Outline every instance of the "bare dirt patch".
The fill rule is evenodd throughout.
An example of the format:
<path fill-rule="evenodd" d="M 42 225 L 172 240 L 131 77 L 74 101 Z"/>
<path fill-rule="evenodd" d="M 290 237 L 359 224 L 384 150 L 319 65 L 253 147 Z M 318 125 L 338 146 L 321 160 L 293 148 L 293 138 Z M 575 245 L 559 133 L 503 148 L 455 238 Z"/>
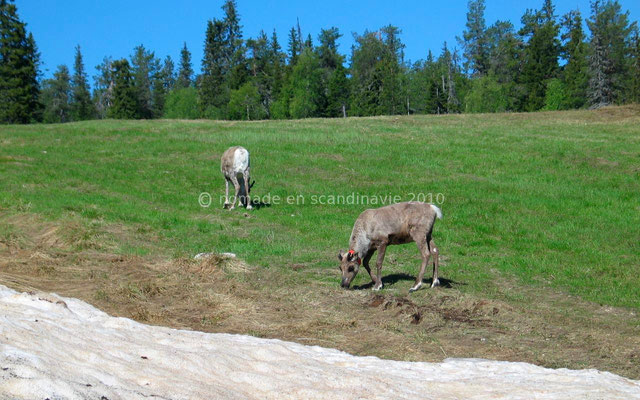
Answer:
<path fill-rule="evenodd" d="M 200 260 L 170 258 L 162 255 L 146 256 L 121 255 L 109 250 L 108 236 L 72 221 L 67 224 L 45 222 L 32 215 L 0 217 L 0 283 L 19 290 L 50 292 L 82 299 L 113 315 L 128 317 L 146 323 L 211 332 L 240 333 L 337 348 L 358 355 L 372 355 L 384 358 L 417 361 L 440 361 L 448 357 L 475 357 L 513 361 L 525 361 L 548 367 L 595 368 L 612 372 L 635 379 L 640 378 L 640 319 L 635 311 L 596 305 L 549 289 L 534 289 L 503 282 L 497 285 L 499 294 L 488 299 L 463 293 L 454 288 L 425 289 L 409 295 L 396 296 L 388 291 L 374 292 L 366 289 L 346 291 L 334 284 L 318 282 L 300 284 L 295 275 L 305 271 L 306 265 L 293 264 L 284 272 L 276 268 L 260 269 L 237 259 L 211 257 Z M 128 229 L 108 226 L 100 228 L 127 241 Z"/>

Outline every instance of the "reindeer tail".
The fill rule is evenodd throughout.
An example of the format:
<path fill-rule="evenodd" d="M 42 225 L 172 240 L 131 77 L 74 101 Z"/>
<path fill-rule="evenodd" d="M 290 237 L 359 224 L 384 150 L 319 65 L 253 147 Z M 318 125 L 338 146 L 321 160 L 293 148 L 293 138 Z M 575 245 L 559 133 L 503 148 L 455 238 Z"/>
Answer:
<path fill-rule="evenodd" d="M 438 219 L 442 219 L 443 217 L 442 211 L 438 207 L 433 204 L 430 204 L 431 207 L 434 211 L 435 212 Z"/>

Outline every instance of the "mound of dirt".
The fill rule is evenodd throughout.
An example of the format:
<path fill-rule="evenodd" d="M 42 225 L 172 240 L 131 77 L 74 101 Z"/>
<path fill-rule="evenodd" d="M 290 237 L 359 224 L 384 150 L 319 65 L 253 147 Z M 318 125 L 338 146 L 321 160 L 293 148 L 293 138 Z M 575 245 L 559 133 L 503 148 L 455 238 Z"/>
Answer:
<path fill-rule="evenodd" d="M 525 363 L 503 362 L 474 359 L 448 359 L 441 363 L 420 363 L 383 360 L 373 357 L 357 357 L 336 350 L 239 335 L 215 334 L 144 325 L 128 319 L 112 317 L 79 300 L 40 293 L 20 293 L 0 285 L 0 397 L 16 399 L 50 398 L 81 399 L 87 398 L 134 399 L 150 397 L 169 398 L 249 398 L 262 399 L 304 398 L 313 399 L 328 398 L 418 398 L 457 399 L 461 398 L 614 399 L 640 399 L 640 382 L 596 370 L 548 369 Z M 372 306 L 385 306 L 383 301 Z"/>

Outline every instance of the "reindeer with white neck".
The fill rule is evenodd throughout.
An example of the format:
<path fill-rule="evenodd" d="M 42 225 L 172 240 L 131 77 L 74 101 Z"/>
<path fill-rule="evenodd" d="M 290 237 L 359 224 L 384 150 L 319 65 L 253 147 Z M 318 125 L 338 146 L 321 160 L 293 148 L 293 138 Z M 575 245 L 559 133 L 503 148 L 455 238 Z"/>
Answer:
<path fill-rule="evenodd" d="M 251 210 L 252 206 L 250 198 L 250 188 L 254 185 L 255 181 L 249 184 L 250 176 L 250 163 L 249 152 L 244 148 L 240 146 L 235 146 L 226 150 L 221 157 L 221 172 L 225 178 L 226 184 L 225 199 L 224 208 L 234 209 L 237 200 L 240 200 L 240 205 L 245 202 L 247 210 Z M 233 202 L 229 203 L 229 183 L 233 184 L 235 190 L 235 194 L 233 198 Z M 237 177 L 242 176 L 245 192 L 241 199 L 238 197 L 241 187 Z"/>
<path fill-rule="evenodd" d="M 433 271 L 432 288 L 439 285 L 438 274 L 438 250 L 432 237 L 433 226 L 437 218 L 442 219 L 442 211 L 436 205 L 420 202 L 404 202 L 362 212 L 355 222 L 350 239 L 350 250 L 346 253 L 340 252 L 338 256 L 342 278 L 341 284 L 342 288 L 348 288 L 358 272 L 361 262 L 373 280 L 373 290 L 380 290 L 383 286 L 381 275 L 382 266 L 387 246 L 415 242 L 421 254 L 422 260 L 420 271 L 410 292 L 418 290 L 421 286 L 426 267 L 431 256 L 433 257 Z M 377 275 L 372 274 L 368 263 L 376 250 L 378 252 L 376 263 Z"/>

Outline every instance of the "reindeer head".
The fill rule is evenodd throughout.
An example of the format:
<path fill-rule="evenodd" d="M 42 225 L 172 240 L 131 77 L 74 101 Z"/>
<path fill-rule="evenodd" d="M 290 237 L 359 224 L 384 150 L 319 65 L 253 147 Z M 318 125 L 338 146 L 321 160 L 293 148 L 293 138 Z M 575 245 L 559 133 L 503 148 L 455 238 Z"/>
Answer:
<path fill-rule="evenodd" d="M 350 249 L 347 253 L 343 253 L 342 251 L 338 254 L 338 258 L 340 262 L 339 268 L 341 272 L 342 276 L 341 285 L 344 288 L 349 288 L 350 284 L 357 274 L 359 269 L 360 263 L 360 259 L 357 253 Z"/>

